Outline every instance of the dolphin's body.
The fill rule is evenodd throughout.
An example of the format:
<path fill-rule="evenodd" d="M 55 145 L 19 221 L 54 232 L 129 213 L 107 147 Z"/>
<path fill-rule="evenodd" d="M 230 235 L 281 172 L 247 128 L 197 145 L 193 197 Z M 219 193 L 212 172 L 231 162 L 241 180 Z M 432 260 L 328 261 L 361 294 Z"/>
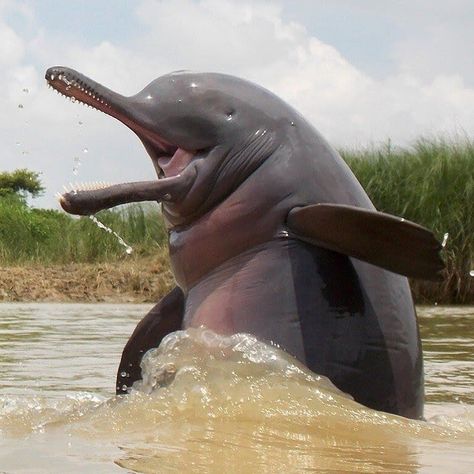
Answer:
<path fill-rule="evenodd" d="M 54 88 L 121 120 L 140 137 L 153 161 L 159 180 L 118 185 L 93 191 L 76 190 L 61 196 L 61 203 L 68 212 L 87 215 L 124 202 L 151 200 L 161 201 L 169 235 L 170 256 L 177 286 L 140 322 L 124 349 L 117 380 L 117 393 L 125 393 L 141 375 L 139 364 L 144 352 L 157 345 L 170 331 L 203 325 L 221 334 L 246 332 L 279 345 L 319 374 L 328 376 L 335 385 L 369 407 L 414 418 L 423 417 L 423 365 L 415 311 L 405 275 L 436 279 L 443 266 L 439 256 L 440 245 L 427 230 L 404 220 L 376 212 L 365 192 L 342 159 L 301 115 L 272 93 L 251 83 L 228 75 L 179 72 L 158 78 L 136 96 L 122 97 L 72 70 L 60 67 L 48 69 L 45 77 Z"/>

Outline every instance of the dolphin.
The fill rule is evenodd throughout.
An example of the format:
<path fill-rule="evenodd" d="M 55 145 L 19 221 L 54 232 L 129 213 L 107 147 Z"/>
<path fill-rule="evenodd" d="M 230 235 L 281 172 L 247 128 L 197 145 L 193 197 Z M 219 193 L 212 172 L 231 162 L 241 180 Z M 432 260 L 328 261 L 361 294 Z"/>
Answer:
<path fill-rule="evenodd" d="M 140 363 L 145 351 L 157 346 L 165 335 L 183 328 L 205 326 L 221 334 L 245 332 L 281 347 L 315 372 L 328 377 L 337 387 L 365 406 L 411 418 L 423 417 L 423 363 L 415 309 L 406 277 L 440 280 L 444 267 L 440 254 L 441 246 L 429 230 L 401 218 L 378 212 L 344 161 L 305 118 L 273 93 L 251 82 L 225 74 L 179 71 L 159 77 L 134 96 L 122 96 L 72 69 L 58 66 L 46 70 L 46 82 L 60 93 L 120 120 L 140 138 L 154 165 L 158 179 L 69 192 L 60 195 L 61 206 L 70 214 L 87 215 L 127 202 L 160 201 L 169 236 L 170 260 L 177 286 L 156 305 L 137 326 L 124 348 L 118 371 L 116 393 L 127 393 L 135 381 L 141 379 Z"/>

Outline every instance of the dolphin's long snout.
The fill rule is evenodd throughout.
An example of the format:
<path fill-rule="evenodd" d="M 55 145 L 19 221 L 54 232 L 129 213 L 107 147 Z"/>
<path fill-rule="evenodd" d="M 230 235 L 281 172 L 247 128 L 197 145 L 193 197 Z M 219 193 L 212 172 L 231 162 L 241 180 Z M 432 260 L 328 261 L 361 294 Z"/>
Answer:
<path fill-rule="evenodd" d="M 49 85 L 63 95 L 72 99 L 93 107 L 115 117 L 120 119 L 127 107 L 128 98 L 108 88 L 84 75 L 70 68 L 59 66 L 55 66 L 47 69 L 45 77 Z"/>

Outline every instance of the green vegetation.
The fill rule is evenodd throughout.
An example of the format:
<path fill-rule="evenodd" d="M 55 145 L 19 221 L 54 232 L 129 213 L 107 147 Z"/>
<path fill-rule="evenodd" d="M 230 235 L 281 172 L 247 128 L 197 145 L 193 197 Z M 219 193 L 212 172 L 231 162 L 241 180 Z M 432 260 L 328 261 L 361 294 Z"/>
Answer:
<path fill-rule="evenodd" d="M 10 195 L 15 195 L 24 201 L 29 193 L 32 197 L 36 197 L 42 193 L 44 189 L 39 179 L 39 173 L 34 172 L 26 169 L 19 169 L 12 172 L 0 172 L 0 197 L 4 197 Z"/>
<path fill-rule="evenodd" d="M 448 267 L 445 280 L 441 284 L 416 281 L 411 282 L 417 302 L 461 303 L 474 302 L 474 278 L 468 274 L 474 267 L 474 143 L 468 140 L 449 141 L 439 139 L 418 141 L 410 148 L 392 148 L 388 146 L 377 149 L 345 150 L 341 153 L 360 181 L 379 210 L 404 217 L 432 229 L 441 241 L 445 233 L 450 233 L 443 253 Z M 0 173 L 0 265 L 52 264 L 107 262 L 129 258 L 114 236 L 106 233 L 87 218 L 74 218 L 62 212 L 31 208 L 26 205 L 25 193 L 38 194 L 43 190 L 37 175 L 25 169 L 14 173 Z M 98 219 L 110 227 L 134 248 L 132 259 L 138 257 L 157 256 L 166 253 L 166 233 L 158 207 L 133 205 L 97 214 Z"/>
<path fill-rule="evenodd" d="M 468 139 L 451 141 L 440 139 L 418 140 L 410 149 L 385 147 L 378 149 L 371 149 L 351 151 L 346 150 L 341 153 L 379 210 L 406 218 L 430 228 L 441 241 L 445 233 L 450 234 L 443 253 L 448 269 L 445 280 L 440 285 L 416 281 L 411 283 L 418 301 L 429 301 L 443 303 L 465 303 L 474 301 L 474 279 L 469 273 L 474 267 L 474 143 Z"/>
<path fill-rule="evenodd" d="M 116 237 L 105 232 L 88 218 L 76 219 L 60 211 L 30 208 L 15 195 L 0 197 L 0 264 L 5 265 L 41 263 L 42 264 L 78 262 L 85 263 L 111 261 L 126 258 L 125 250 Z M 96 216 L 100 221 L 111 228 L 128 244 L 134 248 L 133 257 L 153 254 L 166 245 L 166 232 L 157 206 L 125 206 L 119 210 L 101 212 Z"/>

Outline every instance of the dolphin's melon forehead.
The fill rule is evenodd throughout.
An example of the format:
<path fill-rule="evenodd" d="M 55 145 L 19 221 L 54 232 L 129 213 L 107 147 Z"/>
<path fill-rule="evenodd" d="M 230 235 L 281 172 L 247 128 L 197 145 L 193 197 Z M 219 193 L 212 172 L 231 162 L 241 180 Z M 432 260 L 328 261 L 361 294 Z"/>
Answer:
<path fill-rule="evenodd" d="M 276 106 L 281 112 L 282 109 L 292 109 L 284 101 L 268 89 L 249 80 L 237 77 L 229 74 L 214 72 L 199 72 L 187 70 L 178 70 L 157 78 L 145 88 L 157 88 L 169 94 L 195 93 L 198 95 L 205 93 L 213 93 L 222 98 L 235 99 L 255 108 L 269 107 L 272 108 Z"/>

